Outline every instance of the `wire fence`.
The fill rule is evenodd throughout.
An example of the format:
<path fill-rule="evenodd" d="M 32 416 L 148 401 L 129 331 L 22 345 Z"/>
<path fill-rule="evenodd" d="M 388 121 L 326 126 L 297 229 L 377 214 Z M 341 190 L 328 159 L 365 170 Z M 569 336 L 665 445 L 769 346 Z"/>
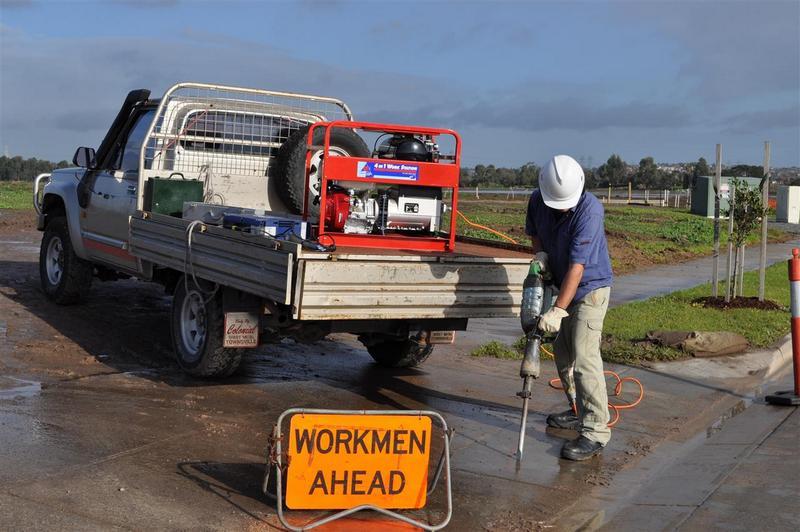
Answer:
<path fill-rule="evenodd" d="M 624 187 L 593 189 L 588 190 L 605 204 L 620 205 L 636 205 L 668 207 L 679 209 L 689 209 L 691 205 L 691 189 L 675 190 L 658 189 L 654 190 L 641 190 Z M 458 194 L 465 199 L 477 199 L 486 198 L 512 201 L 517 200 L 526 200 L 535 189 L 529 188 L 495 188 L 461 187 Z"/>

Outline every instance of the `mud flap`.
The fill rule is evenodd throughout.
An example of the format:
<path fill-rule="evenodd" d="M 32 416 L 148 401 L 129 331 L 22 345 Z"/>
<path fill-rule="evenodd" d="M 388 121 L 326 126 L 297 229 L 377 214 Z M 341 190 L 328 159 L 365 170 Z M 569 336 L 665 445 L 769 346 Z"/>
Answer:
<path fill-rule="evenodd" d="M 258 347 L 261 327 L 262 303 L 258 297 L 233 289 L 225 287 L 222 294 L 224 319 L 224 328 L 223 347 L 228 348 L 253 348 Z"/>

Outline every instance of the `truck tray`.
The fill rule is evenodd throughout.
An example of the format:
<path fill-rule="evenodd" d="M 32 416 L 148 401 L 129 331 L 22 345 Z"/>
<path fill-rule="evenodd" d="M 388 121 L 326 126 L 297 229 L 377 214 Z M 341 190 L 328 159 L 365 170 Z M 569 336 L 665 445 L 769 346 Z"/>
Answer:
<path fill-rule="evenodd" d="M 291 304 L 291 285 L 297 246 L 288 242 L 276 249 L 275 242 L 260 236 L 209 225 L 203 233 L 196 229 L 192 235 L 192 262 L 194 273 L 198 277 L 282 303 Z M 129 244 L 130 254 L 159 266 L 164 266 L 183 272 L 187 271 L 186 265 L 187 229 L 191 221 L 179 218 L 151 213 L 138 212 L 131 217 Z"/>
<path fill-rule="evenodd" d="M 205 232 L 195 231 L 192 238 L 192 264 L 198 277 L 292 306 L 293 318 L 301 320 L 483 318 L 518 316 L 523 282 L 527 274 L 531 257 L 530 252 L 472 243 L 459 243 L 456 252 L 426 252 L 380 249 L 342 248 L 326 253 L 308 251 L 293 243 L 280 241 L 214 226 L 207 226 Z M 139 259 L 185 272 L 186 230 L 191 221 L 156 214 L 139 212 L 131 218 L 130 252 Z"/>

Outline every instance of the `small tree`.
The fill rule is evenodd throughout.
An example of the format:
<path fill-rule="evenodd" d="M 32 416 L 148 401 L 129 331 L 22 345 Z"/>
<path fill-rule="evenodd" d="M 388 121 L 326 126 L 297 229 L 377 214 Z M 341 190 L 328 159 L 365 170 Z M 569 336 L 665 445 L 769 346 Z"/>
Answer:
<path fill-rule="evenodd" d="M 641 158 L 636 177 L 639 184 L 645 188 L 652 188 L 658 183 L 659 173 L 658 168 L 654 161 L 653 157 L 649 157 Z"/>
<path fill-rule="evenodd" d="M 747 239 L 759 226 L 761 218 L 766 215 L 766 210 L 762 200 L 761 191 L 756 187 L 749 186 L 743 181 L 734 178 L 730 180 L 730 197 L 729 206 L 724 215 L 733 217 L 733 227 L 732 242 L 736 251 L 733 274 L 734 286 L 732 297 L 736 297 L 736 288 L 737 270 L 744 267 L 743 262 L 740 266 L 740 249 L 742 253 Z M 733 209 L 729 208 L 732 203 Z"/>
<path fill-rule="evenodd" d="M 694 164 L 692 176 L 694 178 L 702 176 L 710 176 L 710 170 L 707 163 L 706 158 L 700 157 L 698 161 Z"/>

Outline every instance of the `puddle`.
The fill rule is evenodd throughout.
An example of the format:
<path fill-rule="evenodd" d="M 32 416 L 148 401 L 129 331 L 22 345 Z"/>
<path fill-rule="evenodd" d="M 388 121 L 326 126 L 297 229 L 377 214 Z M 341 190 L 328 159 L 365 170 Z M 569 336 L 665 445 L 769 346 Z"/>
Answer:
<path fill-rule="evenodd" d="M 0 400 L 5 399 L 26 398 L 38 395 L 41 391 L 41 383 L 36 381 L 31 381 L 10 377 L 0 377 Z"/>

